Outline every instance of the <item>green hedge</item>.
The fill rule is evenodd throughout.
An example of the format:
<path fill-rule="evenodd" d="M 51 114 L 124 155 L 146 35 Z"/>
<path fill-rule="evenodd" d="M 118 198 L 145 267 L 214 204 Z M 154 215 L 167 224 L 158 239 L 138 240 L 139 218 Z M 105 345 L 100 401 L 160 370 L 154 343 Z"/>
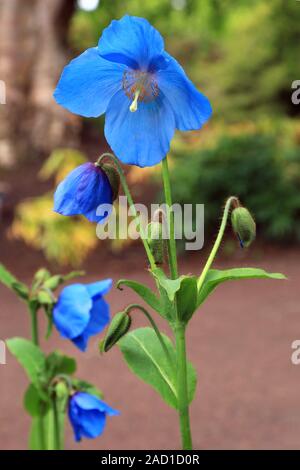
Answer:
<path fill-rule="evenodd" d="M 172 175 L 174 186 L 174 201 L 182 203 L 205 203 L 205 231 L 206 235 L 215 230 L 221 214 L 221 208 L 228 196 L 235 195 L 239 197 L 241 201 L 253 214 L 257 223 L 258 237 L 268 240 L 291 242 L 300 241 L 300 149 L 297 145 L 284 149 L 280 147 L 275 137 L 257 133 L 235 136 L 221 137 L 213 148 L 190 152 L 182 151 L 174 155 L 175 164 L 173 168 Z"/>

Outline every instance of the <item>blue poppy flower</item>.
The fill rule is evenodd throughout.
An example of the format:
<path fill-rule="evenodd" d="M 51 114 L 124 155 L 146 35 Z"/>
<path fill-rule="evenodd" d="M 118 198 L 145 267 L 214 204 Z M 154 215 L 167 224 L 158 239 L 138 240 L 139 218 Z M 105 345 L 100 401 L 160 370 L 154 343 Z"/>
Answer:
<path fill-rule="evenodd" d="M 87 117 L 97 117 L 106 112 L 105 129 L 105 136 L 112 149 L 122 162 L 142 167 L 155 165 L 163 159 L 169 151 L 170 143 L 176 128 L 183 131 L 200 129 L 209 118 L 212 112 L 209 100 L 197 90 L 177 61 L 164 51 L 164 42 L 158 31 L 145 19 L 126 15 L 120 20 L 115 20 L 104 30 L 97 47 L 88 49 L 65 67 L 54 94 L 57 103 L 74 113 Z"/>
<path fill-rule="evenodd" d="M 75 440 L 80 441 L 82 437 L 90 438 L 94 438 L 102 434 L 104 430 L 106 422 L 106 416 L 120 415 L 118 411 L 111 408 L 104 402 L 95 396 L 84 392 L 77 392 L 70 398 L 68 410 L 70 421 L 73 428 Z"/>
<path fill-rule="evenodd" d="M 66 216 L 79 215 L 83 215 L 92 222 L 104 222 L 111 210 L 113 201 L 113 191 L 107 175 L 100 167 L 90 162 L 83 164 L 71 171 L 68 175 L 58 186 L 54 195 L 54 211 Z M 97 213 L 97 208 L 103 204 L 103 211 L 101 207 Z"/>
<path fill-rule="evenodd" d="M 56 327 L 62 336 L 71 340 L 80 350 L 85 351 L 88 343 L 89 337 L 100 333 L 110 321 L 110 315 L 109 306 L 103 297 L 111 289 L 112 281 L 110 278 L 105 280 L 89 284 L 73 284 L 68 286 L 63 289 L 53 310 L 53 320 Z"/>

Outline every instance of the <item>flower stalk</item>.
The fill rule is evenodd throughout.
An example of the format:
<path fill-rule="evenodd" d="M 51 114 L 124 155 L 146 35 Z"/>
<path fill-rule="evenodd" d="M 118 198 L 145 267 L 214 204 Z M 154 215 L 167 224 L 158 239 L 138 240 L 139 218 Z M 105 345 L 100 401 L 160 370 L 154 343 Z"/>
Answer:
<path fill-rule="evenodd" d="M 133 213 L 134 218 L 139 220 L 139 216 L 137 211 L 130 191 L 122 168 L 117 158 L 113 154 L 109 153 L 104 153 L 98 158 L 97 164 L 100 165 L 103 159 L 108 158 L 112 160 L 115 165 L 120 177 L 120 181 L 123 189 L 128 201 L 129 206 Z M 143 230 L 142 224 L 139 224 L 138 229 L 139 229 L 143 245 L 148 258 L 151 269 L 154 269 L 156 265 L 153 255 L 150 248 Z"/>
<path fill-rule="evenodd" d="M 187 373 L 187 361 L 185 339 L 185 325 L 180 322 L 178 318 L 178 309 L 176 295 L 175 296 L 174 304 L 175 322 L 174 331 L 176 344 L 177 366 L 177 386 L 178 402 L 179 418 L 182 444 L 182 448 L 188 450 L 192 449 L 192 441 L 190 425 L 188 398 Z M 178 269 L 174 220 L 174 214 L 172 210 L 172 199 L 170 178 L 167 157 L 162 162 L 162 172 L 166 205 L 167 207 L 167 216 L 169 235 L 168 241 L 169 263 L 171 278 L 176 280 L 178 277 Z"/>
<path fill-rule="evenodd" d="M 38 319 L 37 315 L 38 311 L 38 307 L 33 301 L 32 303 L 29 299 L 28 303 L 28 307 L 31 318 L 31 332 L 32 342 L 37 346 L 39 346 L 39 342 Z M 40 450 L 46 450 L 45 438 L 45 434 L 44 421 L 42 414 L 43 409 L 43 404 L 41 401 L 39 405 L 40 411 L 38 418 L 37 416 L 38 421 L 38 425 L 39 433 L 38 432 L 39 446 Z"/>

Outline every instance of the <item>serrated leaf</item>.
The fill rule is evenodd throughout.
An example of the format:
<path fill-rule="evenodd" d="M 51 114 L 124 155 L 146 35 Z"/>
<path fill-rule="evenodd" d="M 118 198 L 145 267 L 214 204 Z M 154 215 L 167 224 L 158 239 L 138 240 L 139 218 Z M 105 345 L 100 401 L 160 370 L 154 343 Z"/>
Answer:
<path fill-rule="evenodd" d="M 280 273 L 269 273 L 262 269 L 256 268 L 234 268 L 230 269 L 224 270 L 219 270 L 213 269 L 209 270 L 207 274 L 201 289 L 198 293 L 197 307 L 199 307 L 218 285 L 226 281 L 232 280 L 249 279 L 287 279 L 284 275 Z"/>
<path fill-rule="evenodd" d="M 152 328 L 140 328 L 130 332 L 120 340 L 118 344 L 126 362 L 131 370 L 141 379 L 153 387 L 161 396 L 168 405 L 177 409 L 177 393 L 176 352 L 173 344 L 169 338 L 163 334 L 163 338 L 171 359 L 173 361 L 174 367 L 170 364 L 154 331 Z M 188 385 L 189 403 L 193 398 L 196 386 L 196 373 L 191 363 L 188 361 Z"/>
<path fill-rule="evenodd" d="M 35 345 L 30 341 L 26 339 L 16 337 L 6 341 L 7 346 L 10 352 L 15 356 L 18 361 L 23 367 L 30 381 L 36 386 L 40 393 L 42 392 L 42 388 L 45 382 L 46 376 L 46 361 L 45 356 L 39 347 Z"/>
<path fill-rule="evenodd" d="M 130 288 L 135 292 L 152 308 L 159 313 L 162 314 L 162 306 L 160 300 L 154 293 L 150 288 L 138 282 L 130 280 L 124 279 L 120 279 L 117 284 L 117 288 L 122 289 L 123 284 L 124 285 Z"/>

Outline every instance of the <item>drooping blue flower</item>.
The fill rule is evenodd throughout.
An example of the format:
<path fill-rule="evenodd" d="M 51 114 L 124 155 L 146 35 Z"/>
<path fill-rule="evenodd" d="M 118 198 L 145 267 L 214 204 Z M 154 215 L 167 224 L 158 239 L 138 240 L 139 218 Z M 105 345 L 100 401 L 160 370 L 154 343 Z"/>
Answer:
<path fill-rule="evenodd" d="M 68 408 L 69 418 L 73 428 L 75 440 L 80 441 L 82 437 L 91 438 L 99 437 L 104 430 L 106 422 L 106 416 L 120 415 L 118 411 L 111 408 L 104 402 L 95 396 L 85 392 L 76 392 L 70 399 Z"/>
<path fill-rule="evenodd" d="M 92 222 L 104 222 L 112 207 L 113 199 L 113 191 L 108 178 L 104 171 L 98 166 L 90 162 L 87 162 L 74 169 L 67 176 L 58 186 L 54 195 L 54 211 L 66 216 L 83 215 Z M 102 211 L 101 207 L 97 210 L 100 205 L 104 205 Z"/>
<path fill-rule="evenodd" d="M 88 343 L 89 337 L 100 333 L 110 321 L 110 315 L 109 306 L 103 297 L 111 289 L 112 281 L 110 278 L 105 280 L 89 284 L 73 284 L 68 286 L 63 289 L 53 310 L 53 320 L 56 327 L 62 336 L 71 340 L 80 350 L 85 351 Z"/>
<path fill-rule="evenodd" d="M 57 103 L 74 113 L 87 117 L 97 117 L 106 112 L 105 129 L 105 136 L 115 154 L 125 163 L 134 164 L 141 167 L 154 165 L 161 161 L 169 151 L 170 143 L 176 128 L 183 131 L 200 129 L 211 115 L 212 110 L 208 99 L 197 90 L 177 61 L 164 50 L 164 42 L 158 31 L 145 19 L 126 15 L 120 20 L 115 20 L 104 30 L 97 47 L 88 49 L 64 68 L 63 72 L 54 94 Z"/>

